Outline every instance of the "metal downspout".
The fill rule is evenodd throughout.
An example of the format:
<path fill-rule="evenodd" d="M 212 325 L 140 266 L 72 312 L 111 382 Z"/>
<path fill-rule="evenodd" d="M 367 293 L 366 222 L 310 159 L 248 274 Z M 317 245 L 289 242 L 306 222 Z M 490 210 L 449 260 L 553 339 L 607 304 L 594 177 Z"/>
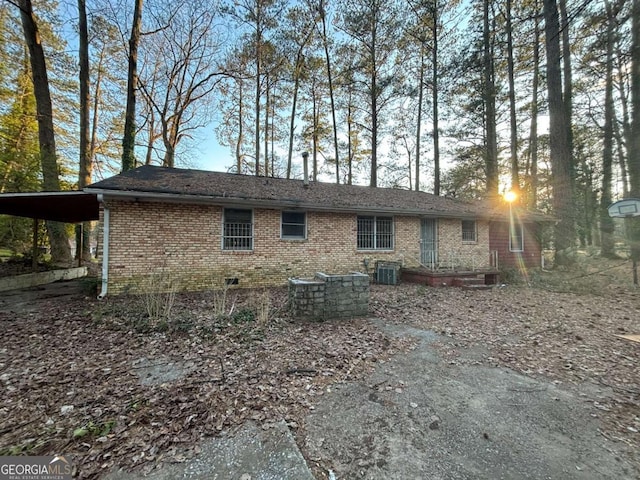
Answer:
<path fill-rule="evenodd" d="M 102 194 L 98 194 L 97 199 L 103 206 L 103 243 L 102 266 L 102 271 L 101 290 L 97 298 L 101 300 L 106 297 L 108 288 L 108 277 L 109 255 L 109 247 L 110 217 L 110 211 L 107 205 L 104 201 L 104 198 Z"/>

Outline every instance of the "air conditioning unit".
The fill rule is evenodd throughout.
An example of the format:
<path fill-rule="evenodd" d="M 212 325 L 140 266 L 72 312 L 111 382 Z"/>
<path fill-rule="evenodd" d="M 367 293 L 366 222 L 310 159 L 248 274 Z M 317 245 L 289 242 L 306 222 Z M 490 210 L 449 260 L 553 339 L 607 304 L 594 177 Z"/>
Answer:
<path fill-rule="evenodd" d="M 397 285 L 397 268 L 394 266 L 387 266 L 381 265 L 377 267 L 376 274 L 376 281 L 378 284 L 393 285 Z"/>

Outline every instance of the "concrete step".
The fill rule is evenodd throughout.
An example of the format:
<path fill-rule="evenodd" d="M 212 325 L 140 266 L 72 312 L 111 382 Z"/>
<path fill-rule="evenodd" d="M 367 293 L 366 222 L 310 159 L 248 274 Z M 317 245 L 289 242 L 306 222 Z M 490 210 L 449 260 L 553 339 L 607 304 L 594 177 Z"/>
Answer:
<path fill-rule="evenodd" d="M 470 285 L 463 285 L 462 287 L 463 289 L 478 290 L 489 290 L 495 287 L 495 285 L 477 284 L 472 284 Z"/>
<path fill-rule="evenodd" d="M 453 285 L 460 287 L 474 285 L 484 285 L 484 279 L 475 277 L 455 277 L 453 280 Z"/>

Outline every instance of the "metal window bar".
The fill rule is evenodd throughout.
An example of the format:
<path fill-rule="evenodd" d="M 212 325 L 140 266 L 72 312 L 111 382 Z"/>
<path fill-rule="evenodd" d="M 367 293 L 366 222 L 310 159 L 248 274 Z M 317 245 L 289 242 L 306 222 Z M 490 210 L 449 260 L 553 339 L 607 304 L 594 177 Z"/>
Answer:
<path fill-rule="evenodd" d="M 475 242 L 477 237 L 476 222 L 472 220 L 462 220 L 462 241 Z"/>
<path fill-rule="evenodd" d="M 357 249 L 374 249 L 375 242 L 375 238 L 374 229 L 375 228 L 374 217 L 358 217 L 357 222 Z"/>
<path fill-rule="evenodd" d="M 476 241 L 476 234 L 475 229 L 471 230 L 463 230 L 462 233 L 462 241 L 467 241 L 472 242 Z"/>
<path fill-rule="evenodd" d="M 223 249 L 228 250 L 253 250 L 253 224 L 249 223 L 224 223 Z"/>
<path fill-rule="evenodd" d="M 389 250 L 393 249 L 393 222 L 391 218 L 376 218 L 376 249 L 385 249 Z"/>

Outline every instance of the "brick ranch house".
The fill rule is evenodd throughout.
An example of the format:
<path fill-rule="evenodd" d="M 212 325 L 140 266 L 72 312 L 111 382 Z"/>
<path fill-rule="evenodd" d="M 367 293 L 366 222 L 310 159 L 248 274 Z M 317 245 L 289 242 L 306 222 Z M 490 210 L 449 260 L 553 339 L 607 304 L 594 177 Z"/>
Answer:
<path fill-rule="evenodd" d="M 152 166 L 143 166 L 90 185 L 84 192 L 96 194 L 101 206 L 101 244 L 103 252 L 102 295 L 136 291 L 153 273 L 168 276 L 182 289 L 201 290 L 232 283 L 241 286 L 265 286 L 284 285 L 288 278 L 313 276 L 317 272 L 337 273 L 354 272 L 372 273 L 379 262 L 394 262 L 404 268 L 491 270 L 514 263 L 516 257 L 527 266 L 539 266 L 541 251 L 537 236 L 541 218 L 533 217 L 515 221 L 515 235 L 509 236 L 508 211 L 415 191 L 334 184 Z"/>

